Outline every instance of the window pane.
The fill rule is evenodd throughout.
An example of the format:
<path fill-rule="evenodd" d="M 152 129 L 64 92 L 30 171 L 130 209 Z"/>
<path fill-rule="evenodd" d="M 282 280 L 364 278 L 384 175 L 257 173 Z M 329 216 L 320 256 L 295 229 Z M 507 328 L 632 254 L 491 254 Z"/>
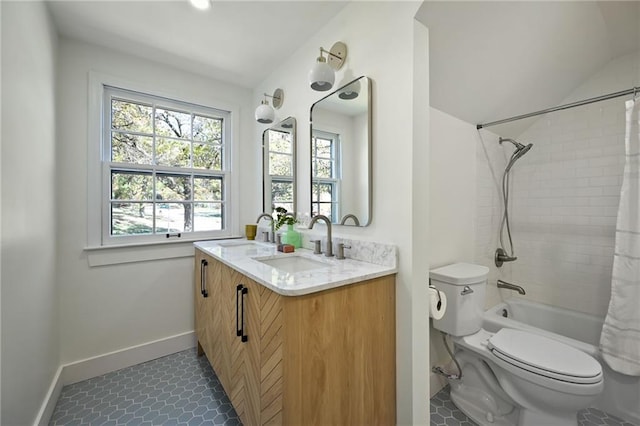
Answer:
<path fill-rule="evenodd" d="M 195 115 L 193 123 L 193 139 L 199 141 L 205 141 L 211 143 L 222 144 L 222 130 L 223 120 L 221 119 L 199 116 Z"/>
<path fill-rule="evenodd" d="M 219 203 L 196 203 L 194 209 L 194 231 L 204 231 L 219 230 L 223 229 L 222 205 Z"/>
<path fill-rule="evenodd" d="M 192 205 L 189 203 L 158 203 L 156 211 L 156 224 L 155 233 L 167 233 L 186 232 L 191 231 L 192 227 L 191 217 L 192 211 Z"/>
<path fill-rule="evenodd" d="M 289 212 L 293 212 L 293 203 L 275 202 L 273 204 L 273 208 L 281 207 L 285 209 Z"/>
<path fill-rule="evenodd" d="M 153 229 L 153 203 L 111 203 L 111 235 L 126 235 L 151 234 Z"/>
<path fill-rule="evenodd" d="M 193 168 L 196 168 L 212 170 L 222 170 L 222 147 L 213 145 L 193 143 Z"/>
<path fill-rule="evenodd" d="M 129 134 L 112 132 L 111 157 L 111 161 L 139 164 L 152 164 L 153 150 L 153 141 L 152 137 L 137 136 Z"/>
<path fill-rule="evenodd" d="M 322 178 L 333 178 L 332 160 L 322 160 L 318 159 L 315 163 L 314 176 Z"/>
<path fill-rule="evenodd" d="M 312 216 L 315 216 L 319 214 L 323 215 L 334 221 L 332 210 L 332 204 L 330 203 L 313 203 L 312 208 Z"/>
<path fill-rule="evenodd" d="M 319 206 L 319 214 L 326 216 L 333 221 L 332 214 L 332 204 L 330 203 L 320 203 Z"/>
<path fill-rule="evenodd" d="M 159 108 L 157 107 L 155 117 L 156 133 L 157 135 L 174 137 L 179 138 L 184 138 L 191 139 L 191 114 Z"/>
<path fill-rule="evenodd" d="M 156 164 L 165 166 L 178 167 L 190 167 L 190 151 L 191 143 L 187 142 L 162 138 L 157 140 L 156 147 Z"/>
<path fill-rule="evenodd" d="M 293 183 L 289 182 L 272 182 L 272 200 L 275 202 L 280 202 L 291 201 L 293 198 Z"/>
<path fill-rule="evenodd" d="M 112 99 L 111 106 L 112 129 L 124 130 L 133 132 L 152 133 L 152 107 L 135 103 Z"/>
<path fill-rule="evenodd" d="M 327 158 L 331 158 L 331 149 L 332 141 L 330 140 L 321 139 L 317 138 L 316 141 L 316 156 L 319 157 Z"/>
<path fill-rule="evenodd" d="M 279 152 L 284 153 L 292 153 L 292 144 L 290 138 L 290 134 L 270 130 L 269 135 L 269 151 Z"/>
<path fill-rule="evenodd" d="M 293 173 L 292 168 L 292 156 L 287 154 L 283 154 L 269 153 L 269 175 L 286 176 L 292 176 Z"/>
<path fill-rule="evenodd" d="M 222 201 L 222 178 L 216 177 L 212 178 L 206 177 L 194 177 L 194 200 L 199 201 Z"/>
<path fill-rule="evenodd" d="M 333 185 L 331 184 L 315 183 L 313 187 L 313 201 L 329 202 L 333 201 L 332 194 Z"/>
<path fill-rule="evenodd" d="M 115 200 L 133 200 L 140 201 L 147 200 L 152 201 L 152 174 L 145 172 L 111 171 L 111 198 Z"/>
<path fill-rule="evenodd" d="M 191 178 L 187 175 L 179 175 L 157 174 L 156 181 L 156 200 L 174 201 L 187 200 L 191 200 L 192 191 L 191 184 Z"/>

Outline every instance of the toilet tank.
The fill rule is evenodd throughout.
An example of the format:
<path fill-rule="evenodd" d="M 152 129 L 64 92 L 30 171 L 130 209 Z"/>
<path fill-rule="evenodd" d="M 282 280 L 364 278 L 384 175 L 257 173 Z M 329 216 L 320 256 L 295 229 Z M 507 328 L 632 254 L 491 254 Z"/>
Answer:
<path fill-rule="evenodd" d="M 433 326 L 437 329 L 454 336 L 465 336 L 475 333 L 480 330 L 484 312 L 486 285 L 489 268 L 479 265 L 464 263 L 456 263 L 435 269 L 430 271 L 430 285 L 446 295 L 447 304 L 444 316 L 439 320 L 433 319 Z"/>

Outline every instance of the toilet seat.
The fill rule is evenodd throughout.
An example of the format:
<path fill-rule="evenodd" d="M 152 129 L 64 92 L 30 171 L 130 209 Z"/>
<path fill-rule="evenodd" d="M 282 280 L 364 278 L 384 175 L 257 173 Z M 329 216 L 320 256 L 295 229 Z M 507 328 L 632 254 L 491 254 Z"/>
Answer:
<path fill-rule="evenodd" d="M 592 385 L 602 382 L 602 368 L 598 361 L 587 354 L 563 343 L 540 335 L 524 331 L 505 328 L 500 330 L 489 339 L 487 346 L 492 355 L 516 368 L 521 369 L 533 374 L 557 381 L 579 385 Z"/>

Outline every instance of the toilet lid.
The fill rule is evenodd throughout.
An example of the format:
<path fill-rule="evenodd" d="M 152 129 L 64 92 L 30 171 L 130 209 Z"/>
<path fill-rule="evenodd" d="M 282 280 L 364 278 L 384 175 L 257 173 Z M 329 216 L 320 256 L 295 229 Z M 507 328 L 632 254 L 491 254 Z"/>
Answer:
<path fill-rule="evenodd" d="M 488 347 L 494 355 L 502 360 L 525 370 L 541 375 L 555 379 L 573 383 L 584 384 L 596 383 L 602 380 L 602 368 L 598 361 L 584 352 L 558 341 L 536 334 L 518 330 L 503 328 L 490 338 Z"/>

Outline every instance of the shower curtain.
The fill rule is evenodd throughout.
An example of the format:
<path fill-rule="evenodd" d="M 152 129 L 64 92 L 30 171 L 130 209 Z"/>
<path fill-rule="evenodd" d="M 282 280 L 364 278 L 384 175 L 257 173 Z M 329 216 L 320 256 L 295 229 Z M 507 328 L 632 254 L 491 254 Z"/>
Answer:
<path fill-rule="evenodd" d="M 640 376 L 640 99 L 634 99 L 626 102 L 626 159 L 617 220 L 614 259 L 611 286 L 611 298 L 601 336 L 600 345 L 603 358 L 612 369 L 627 375 Z"/>

